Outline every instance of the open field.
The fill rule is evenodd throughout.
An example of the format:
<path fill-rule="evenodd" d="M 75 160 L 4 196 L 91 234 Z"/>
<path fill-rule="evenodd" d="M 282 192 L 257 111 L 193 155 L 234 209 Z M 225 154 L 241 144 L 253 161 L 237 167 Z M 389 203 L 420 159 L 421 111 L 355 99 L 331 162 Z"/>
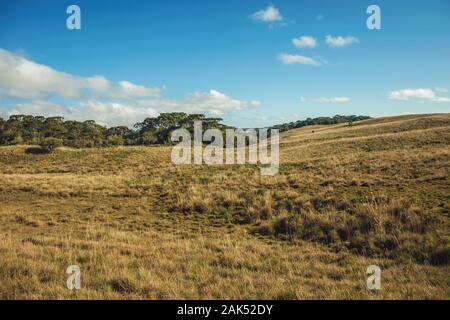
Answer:
<path fill-rule="evenodd" d="M 406 116 L 366 120 L 352 125 L 310 126 L 285 132 L 280 137 L 280 173 L 272 177 L 261 176 L 259 168 L 251 165 L 175 166 L 170 162 L 170 147 L 125 147 L 94 149 L 76 149 L 62 148 L 51 154 L 34 155 L 25 153 L 26 146 L 0 147 L 0 299 L 216 299 L 303 299 L 320 298 L 355 299 L 450 299 L 450 219 L 449 214 L 450 114 Z M 366 268 L 374 263 L 382 268 L 382 290 L 370 292 L 366 287 Z M 66 288 L 66 267 L 79 264 L 82 274 L 82 290 L 71 291 Z"/>

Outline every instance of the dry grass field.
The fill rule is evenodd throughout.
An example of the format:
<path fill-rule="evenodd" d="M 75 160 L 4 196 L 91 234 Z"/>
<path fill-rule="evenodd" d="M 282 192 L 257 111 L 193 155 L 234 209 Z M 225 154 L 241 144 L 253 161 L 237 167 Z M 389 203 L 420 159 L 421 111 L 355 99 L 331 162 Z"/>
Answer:
<path fill-rule="evenodd" d="M 74 149 L 62 148 L 51 154 L 35 155 L 25 153 L 26 146 L 0 147 L 0 299 L 338 299 L 450 299 L 449 179 L 450 161 L 450 114 L 382 118 L 347 124 L 307 127 L 285 132 L 280 137 L 280 173 L 274 177 L 261 176 L 259 168 L 251 165 L 177 166 L 170 163 L 170 147 L 129 147 L 94 149 Z M 378 292 L 366 288 L 366 268 L 373 263 L 382 268 L 382 288 Z M 66 288 L 66 267 L 80 265 L 83 289 L 71 291 Z"/>

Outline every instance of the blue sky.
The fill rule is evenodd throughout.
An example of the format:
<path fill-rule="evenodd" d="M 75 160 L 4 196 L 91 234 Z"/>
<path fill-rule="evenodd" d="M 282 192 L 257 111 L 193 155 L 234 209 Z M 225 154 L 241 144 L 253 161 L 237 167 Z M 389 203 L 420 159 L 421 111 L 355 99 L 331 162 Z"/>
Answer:
<path fill-rule="evenodd" d="M 450 0 L 410 1 L 319 0 L 313 1 L 211 1 L 166 0 L 162 1 L 64 1 L 30 0 L 26 1 L 1 1 L 0 7 L 0 113 L 4 118 L 13 113 L 26 113 L 50 115 L 60 114 L 79 120 L 93 119 L 106 125 L 131 124 L 142 117 L 168 111 L 202 112 L 223 117 L 226 123 L 246 127 L 269 125 L 317 116 L 331 116 L 337 114 L 359 114 L 376 116 L 415 113 L 450 112 Z M 367 8 L 371 3 L 381 7 L 382 30 L 369 30 L 366 26 Z M 81 30 L 68 30 L 66 26 L 66 9 L 72 3 L 81 8 Z M 314 38 L 315 45 L 296 47 L 292 39 L 304 40 Z"/>

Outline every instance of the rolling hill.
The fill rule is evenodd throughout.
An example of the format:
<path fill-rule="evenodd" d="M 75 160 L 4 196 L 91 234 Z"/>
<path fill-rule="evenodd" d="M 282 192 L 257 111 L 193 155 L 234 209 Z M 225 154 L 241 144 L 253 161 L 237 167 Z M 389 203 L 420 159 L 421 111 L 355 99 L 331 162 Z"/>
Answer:
<path fill-rule="evenodd" d="M 347 124 L 308 126 L 283 132 L 280 137 L 280 173 L 272 177 L 261 176 L 259 167 L 251 165 L 173 165 L 170 160 L 171 147 L 126 147 L 82 149 L 60 148 L 55 153 L 34 155 L 25 153 L 27 146 L 0 147 L 0 299 L 66 299 L 70 298 L 97 299 L 244 299 L 291 299 L 336 298 L 342 299 L 449 298 L 450 252 L 449 224 L 450 114 L 435 114 L 377 118 Z M 382 271 L 382 290 L 372 292 L 366 288 L 366 270 L 369 265 L 379 265 Z M 72 292 L 65 287 L 69 265 L 80 265 L 83 289 Z"/>

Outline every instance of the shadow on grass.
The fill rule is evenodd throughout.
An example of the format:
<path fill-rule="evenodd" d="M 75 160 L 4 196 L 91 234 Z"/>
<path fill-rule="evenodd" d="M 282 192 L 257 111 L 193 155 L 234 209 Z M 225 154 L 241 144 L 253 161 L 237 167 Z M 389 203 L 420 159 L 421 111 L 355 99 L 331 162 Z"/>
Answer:
<path fill-rule="evenodd" d="M 41 155 L 50 153 L 46 150 L 38 147 L 30 147 L 25 150 L 25 151 L 26 154 Z"/>

